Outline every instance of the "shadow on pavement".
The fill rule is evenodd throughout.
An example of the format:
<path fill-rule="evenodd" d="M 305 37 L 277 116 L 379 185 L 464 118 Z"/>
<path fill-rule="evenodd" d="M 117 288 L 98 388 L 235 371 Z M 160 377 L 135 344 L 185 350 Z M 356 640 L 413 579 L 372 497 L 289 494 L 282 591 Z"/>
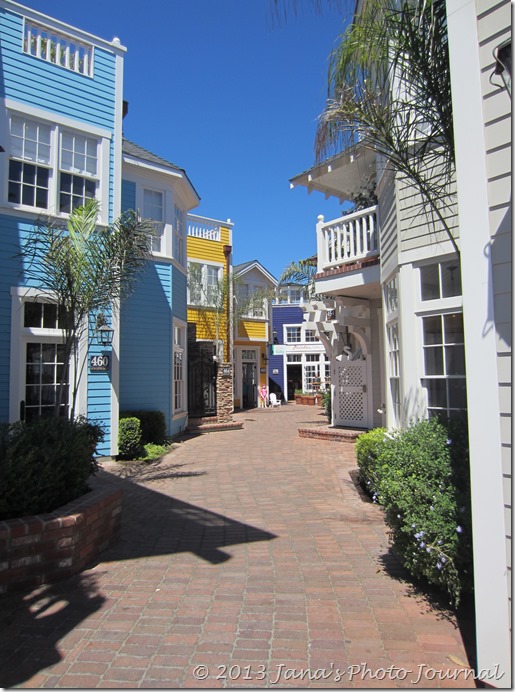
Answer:
<path fill-rule="evenodd" d="M 230 559 L 230 555 L 221 549 L 234 544 L 271 540 L 276 535 L 198 506 L 190 504 L 158 491 L 133 482 L 131 478 L 121 479 L 105 472 L 109 482 L 121 483 L 124 493 L 122 531 L 121 539 L 113 546 L 101 555 L 101 562 L 128 560 L 142 557 L 187 552 L 191 552 L 214 565 Z M 170 466 L 156 473 L 140 479 L 158 481 L 163 478 L 179 477 L 202 474 L 180 472 L 174 476 L 175 471 Z"/>
<path fill-rule="evenodd" d="M 467 654 L 468 662 L 463 662 L 475 670 L 477 664 L 475 640 L 475 619 L 474 600 L 471 594 L 463 594 L 459 607 L 455 610 L 451 608 L 444 593 L 422 579 L 418 580 L 410 574 L 393 548 L 389 547 L 389 551 L 379 557 L 379 561 L 386 573 L 392 578 L 402 582 L 407 586 L 408 592 L 419 604 L 421 613 L 428 612 L 437 613 L 437 617 L 451 622 L 456 622 Z"/>
<path fill-rule="evenodd" d="M 121 539 L 100 555 L 97 563 L 129 560 L 153 556 L 190 552 L 214 565 L 227 561 L 232 556 L 222 549 L 230 545 L 274 539 L 274 534 L 172 497 L 156 490 L 137 484 L 136 480 L 154 481 L 200 474 L 177 471 L 178 465 L 170 465 L 158 471 L 157 467 L 142 469 L 133 477 L 121 477 L 102 470 L 99 475 L 106 484 L 124 488 L 122 528 Z M 53 584 L 25 590 L 0 597 L 0 686 L 6 688 L 22 684 L 44 669 L 59 662 L 63 658 L 58 649 L 69 634 L 73 638 L 73 631 L 84 620 L 100 609 L 106 599 L 100 592 L 94 575 L 84 572 Z"/>
<path fill-rule="evenodd" d="M 99 592 L 95 578 L 90 575 L 79 574 L 55 584 L 41 586 L 29 592 L 12 594 L 2 597 L 0 601 L 0 687 L 7 688 L 18 685 L 31 678 L 41 669 L 57 663 L 63 658 L 58 649 L 58 643 L 63 639 L 86 618 L 97 611 L 106 600 Z"/>

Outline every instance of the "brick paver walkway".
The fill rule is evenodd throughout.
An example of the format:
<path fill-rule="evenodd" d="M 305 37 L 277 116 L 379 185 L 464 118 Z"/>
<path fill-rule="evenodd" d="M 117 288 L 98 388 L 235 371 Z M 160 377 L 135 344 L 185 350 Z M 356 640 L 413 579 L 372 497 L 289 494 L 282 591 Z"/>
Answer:
<path fill-rule="evenodd" d="M 361 499 L 348 473 L 355 466 L 352 444 L 299 438 L 297 428 L 321 419 L 320 409 L 293 405 L 238 413 L 236 418 L 244 421 L 244 429 L 200 436 L 181 442 L 163 462 L 130 472 L 124 479 L 112 474 L 121 467 L 111 462 L 104 467 L 113 483 L 122 483 L 125 490 L 123 539 L 101 556 L 102 560 L 76 577 L 32 591 L 14 601 L 12 596 L 0 600 L 4 615 L 0 637 L 0 685 L 7 686 L 66 688 L 307 687 L 475 687 L 464 675 L 468 658 L 455 620 L 413 590 L 390 551 L 380 508 Z"/>

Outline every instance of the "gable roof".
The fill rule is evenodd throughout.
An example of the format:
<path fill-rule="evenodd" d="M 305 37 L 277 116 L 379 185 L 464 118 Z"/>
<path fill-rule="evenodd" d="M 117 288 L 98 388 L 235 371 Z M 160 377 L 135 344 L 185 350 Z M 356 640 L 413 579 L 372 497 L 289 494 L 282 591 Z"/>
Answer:
<path fill-rule="evenodd" d="M 277 280 L 268 270 L 266 270 L 263 266 L 258 260 L 252 260 L 246 262 L 235 265 L 233 265 L 233 270 L 235 274 L 240 275 L 244 274 L 252 269 L 256 268 L 270 281 L 275 285 L 279 284 Z"/>
<path fill-rule="evenodd" d="M 137 158 L 152 164 L 167 168 L 174 171 L 182 174 L 199 200 L 201 199 L 184 169 L 149 151 L 124 137 L 122 141 L 122 150 L 123 154 Z"/>

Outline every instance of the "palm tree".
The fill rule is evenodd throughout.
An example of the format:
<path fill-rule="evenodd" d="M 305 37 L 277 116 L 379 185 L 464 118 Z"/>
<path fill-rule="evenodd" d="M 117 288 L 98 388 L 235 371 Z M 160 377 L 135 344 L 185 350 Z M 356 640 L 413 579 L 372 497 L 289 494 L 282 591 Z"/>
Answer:
<path fill-rule="evenodd" d="M 307 299 L 315 299 L 315 276 L 317 272 L 317 261 L 316 257 L 312 257 L 305 259 L 291 262 L 282 272 L 279 282 L 280 285 L 291 284 L 303 286 L 305 290 Z"/>
<path fill-rule="evenodd" d="M 98 227 L 99 202 L 91 198 L 85 205 L 73 209 L 65 226 L 52 218 L 41 219 L 32 229 L 20 253 L 23 264 L 21 273 L 27 284 L 36 285 L 57 303 L 64 336 L 64 365 L 60 385 L 57 389 L 54 415 L 58 416 L 67 376 L 72 357 L 76 363 L 69 416 L 73 419 L 78 389 L 84 365 L 78 363 L 78 344 L 85 333 L 96 324 L 101 324 L 106 314 L 112 314 L 122 299 L 129 295 L 149 255 L 151 239 L 156 232 L 150 222 L 140 219 L 137 213 L 131 210 L 126 212 L 109 227 Z"/>
<path fill-rule="evenodd" d="M 455 209 L 456 201 L 453 186 L 455 159 L 445 0 L 365 0 L 359 13 L 348 27 L 331 57 L 328 82 L 328 103 L 320 117 L 315 148 L 318 160 L 337 150 L 359 143 L 383 156 L 389 166 L 398 173 L 405 184 L 414 186 L 420 195 L 424 208 L 444 229 L 458 254 L 458 249 L 447 218 Z"/>

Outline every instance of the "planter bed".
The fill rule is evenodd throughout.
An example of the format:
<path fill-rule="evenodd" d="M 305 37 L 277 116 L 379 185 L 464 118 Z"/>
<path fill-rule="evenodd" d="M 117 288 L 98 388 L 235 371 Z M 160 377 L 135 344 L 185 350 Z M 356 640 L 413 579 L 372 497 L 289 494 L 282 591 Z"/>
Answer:
<path fill-rule="evenodd" d="M 50 513 L 0 521 L 0 594 L 17 589 L 52 582 L 79 572 L 99 554 L 118 538 L 121 527 L 122 499 L 122 490 L 116 488 L 100 476 L 94 476 L 89 482 L 92 491 Z"/>
<path fill-rule="evenodd" d="M 307 405 L 313 406 L 320 401 L 322 397 L 319 395 L 301 395 L 295 394 L 295 400 L 296 404 Z"/>

